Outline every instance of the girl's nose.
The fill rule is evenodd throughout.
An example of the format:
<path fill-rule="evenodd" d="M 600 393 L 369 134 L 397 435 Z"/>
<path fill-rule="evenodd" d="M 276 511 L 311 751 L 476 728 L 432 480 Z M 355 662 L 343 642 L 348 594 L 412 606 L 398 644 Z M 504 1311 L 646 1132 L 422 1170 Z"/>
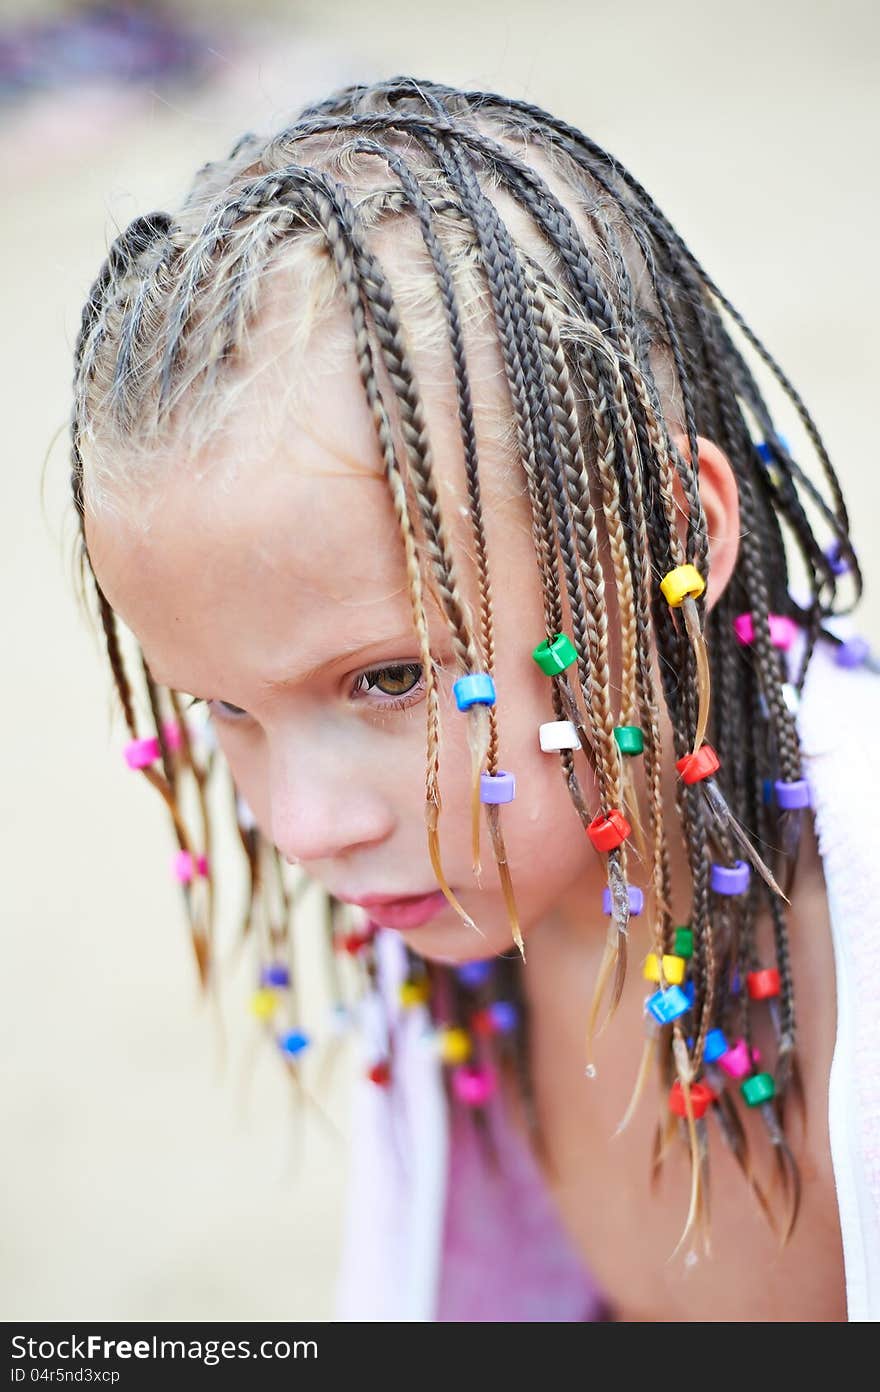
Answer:
<path fill-rule="evenodd" d="M 394 823 L 391 807 L 372 782 L 367 771 L 342 759 L 338 751 L 324 758 L 313 749 L 306 754 L 300 745 L 298 755 L 276 753 L 270 772 L 270 806 L 272 839 L 280 854 L 308 869 L 317 863 L 333 861 L 382 842 L 392 833 Z"/>

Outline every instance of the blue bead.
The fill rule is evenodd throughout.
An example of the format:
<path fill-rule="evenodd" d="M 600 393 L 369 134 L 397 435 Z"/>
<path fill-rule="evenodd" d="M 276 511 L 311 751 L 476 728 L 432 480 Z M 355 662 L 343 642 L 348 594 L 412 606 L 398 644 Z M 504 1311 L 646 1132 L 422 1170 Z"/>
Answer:
<path fill-rule="evenodd" d="M 695 986 L 693 980 L 689 979 L 685 983 L 683 987 L 681 988 L 688 1002 L 689 1007 L 693 1005 L 695 997 Z"/>
<path fill-rule="evenodd" d="M 672 986 L 664 990 L 659 990 L 649 997 L 646 1003 L 646 1008 L 661 1025 L 669 1023 L 685 1013 L 689 1009 L 690 1003 L 685 992 L 679 986 Z"/>
<path fill-rule="evenodd" d="M 765 805 L 771 806 L 773 794 L 773 780 L 766 778 L 763 781 L 763 801 Z"/>
<path fill-rule="evenodd" d="M 278 1037 L 278 1042 L 279 1046 L 284 1052 L 295 1056 L 307 1047 L 310 1041 L 306 1035 L 298 1031 L 291 1031 Z"/>
<path fill-rule="evenodd" d="M 628 886 L 629 912 L 631 916 L 635 916 L 643 912 L 644 902 L 644 894 L 641 888 L 634 886 Z M 610 887 L 605 887 L 602 897 L 602 910 L 604 915 L 610 916 L 612 912 L 612 903 Z"/>
<path fill-rule="evenodd" d="M 467 675 L 456 680 L 453 685 L 453 691 L 459 711 L 465 711 L 475 704 L 494 705 L 496 700 L 496 693 L 494 681 L 491 675 L 487 673 L 476 673 Z"/>
<path fill-rule="evenodd" d="M 477 989 L 488 981 L 492 973 L 493 964 L 491 960 L 478 960 L 462 964 L 456 968 L 456 974 L 460 982 L 469 989 Z"/>
<path fill-rule="evenodd" d="M 704 1059 L 707 1064 L 711 1064 L 728 1051 L 728 1045 L 722 1030 L 717 1028 L 707 1031 L 704 1047 Z"/>
<path fill-rule="evenodd" d="M 761 460 L 766 463 L 773 463 L 775 458 L 771 450 L 770 444 L 765 441 L 756 442 L 756 450 Z M 783 452 L 790 456 L 790 446 L 788 440 L 781 434 L 777 434 L 776 439 Z"/>
<path fill-rule="evenodd" d="M 518 1019 L 518 1012 L 516 1007 L 512 1002 L 504 1001 L 496 1001 L 489 1008 L 490 1014 L 497 1029 L 502 1032 L 510 1032 L 515 1029 Z"/>
<path fill-rule="evenodd" d="M 263 968 L 260 974 L 260 985 L 266 987 L 287 987 L 290 983 L 290 975 L 287 967 L 279 963 L 274 963 Z"/>

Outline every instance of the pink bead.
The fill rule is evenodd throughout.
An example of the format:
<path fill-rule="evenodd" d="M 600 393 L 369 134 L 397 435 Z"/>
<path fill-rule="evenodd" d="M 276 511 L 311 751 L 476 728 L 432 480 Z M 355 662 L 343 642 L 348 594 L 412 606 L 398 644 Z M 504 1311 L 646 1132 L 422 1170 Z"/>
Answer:
<path fill-rule="evenodd" d="M 206 855 L 201 854 L 197 857 L 196 866 L 199 875 L 203 877 L 207 877 L 209 873 L 208 864 L 208 859 Z"/>
<path fill-rule="evenodd" d="M 159 739 L 155 736 L 142 739 L 129 740 L 124 749 L 124 755 L 129 768 L 136 769 L 146 767 L 155 761 L 160 755 Z"/>
<path fill-rule="evenodd" d="M 175 751 L 180 749 L 182 742 L 181 732 L 179 726 L 175 720 L 169 720 L 163 723 L 164 736 L 169 749 Z"/>
<path fill-rule="evenodd" d="M 497 1077 L 491 1066 L 485 1064 L 476 1066 L 472 1065 L 463 1065 L 453 1070 L 452 1077 L 453 1089 L 457 1098 L 466 1105 L 475 1106 L 484 1104 L 495 1092 L 497 1084 Z"/>
<path fill-rule="evenodd" d="M 718 1061 L 721 1067 L 730 1077 L 739 1080 L 747 1076 L 752 1070 L 753 1063 L 750 1063 L 746 1041 L 741 1038 L 722 1055 Z M 752 1049 L 752 1059 L 755 1065 L 760 1061 L 760 1051 L 756 1048 Z"/>
<path fill-rule="evenodd" d="M 173 871 L 177 880 L 182 883 L 189 883 L 193 877 L 193 859 L 191 853 L 185 850 L 181 850 L 176 853 L 173 863 Z"/>
<path fill-rule="evenodd" d="M 794 620 L 784 615 L 769 615 L 769 624 L 771 640 L 774 646 L 783 650 L 789 649 L 796 638 L 798 627 Z"/>
<path fill-rule="evenodd" d="M 776 647 L 783 650 L 790 648 L 798 632 L 798 626 L 794 620 L 785 615 L 769 614 L 768 621 L 771 643 Z M 752 614 L 744 613 L 737 616 L 733 622 L 733 628 L 740 643 L 747 645 L 754 643 L 755 635 Z"/>
<path fill-rule="evenodd" d="M 752 643 L 754 639 L 754 631 L 752 618 L 750 614 L 745 613 L 739 615 L 734 621 L 733 626 L 737 637 L 741 643 L 746 644 Z"/>

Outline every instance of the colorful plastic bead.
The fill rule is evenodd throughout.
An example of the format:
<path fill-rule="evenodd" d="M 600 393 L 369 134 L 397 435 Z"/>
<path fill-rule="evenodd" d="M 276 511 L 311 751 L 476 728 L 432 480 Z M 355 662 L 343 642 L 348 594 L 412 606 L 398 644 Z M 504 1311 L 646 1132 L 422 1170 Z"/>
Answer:
<path fill-rule="evenodd" d="M 719 770 L 720 762 L 716 753 L 710 744 L 704 743 L 696 753 L 689 754 L 676 761 L 676 767 L 686 785 L 691 785 L 710 776 Z"/>
<path fill-rule="evenodd" d="M 615 726 L 612 731 L 621 754 L 628 756 L 636 756 L 642 754 L 644 749 L 644 739 L 642 729 L 637 726 Z"/>
<path fill-rule="evenodd" d="M 740 1038 L 718 1060 L 721 1068 L 731 1077 L 735 1079 L 741 1079 L 745 1077 L 751 1072 L 754 1065 L 760 1058 L 760 1052 L 753 1048 L 751 1060 L 745 1039 Z"/>
<path fill-rule="evenodd" d="M 453 692 L 459 710 L 465 711 L 476 704 L 493 705 L 496 701 L 496 691 L 493 678 L 489 673 L 472 673 L 457 679 L 453 684 Z"/>
<path fill-rule="evenodd" d="M 749 1107 L 755 1107 L 772 1099 L 775 1094 L 775 1083 L 771 1074 L 765 1073 L 758 1073 L 742 1082 L 739 1088 L 743 1097 Z"/>
<path fill-rule="evenodd" d="M 542 723 L 539 729 L 539 741 L 541 750 L 547 752 L 557 752 L 567 749 L 576 749 L 580 747 L 580 742 L 575 725 L 569 720 Z"/>
<path fill-rule="evenodd" d="M 701 1118 L 715 1099 L 715 1093 L 707 1084 L 700 1082 L 692 1082 L 689 1089 L 692 1111 L 695 1118 Z M 679 1080 L 676 1080 L 671 1087 L 668 1099 L 669 1110 L 681 1118 L 687 1117 L 687 1112 L 684 1091 Z"/>
<path fill-rule="evenodd" d="M 634 886 L 628 886 L 629 912 L 631 916 L 636 916 L 642 913 L 644 906 L 644 894 L 641 888 Z M 602 895 L 602 910 L 604 915 L 610 916 L 612 912 L 612 898 L 610 888 L 606 886 Z"/>
<path fill-rule="evenodd" d="M 300 1031 L 289 1031 L 279 1036 L 277 1042 L 282 1051 L 294 1057 L 307 1048 L 310 1042 L 309 1037 Z"/>
<path fill-rule="evenodd" d="M 477 990 L 489 980 L 493 970 L 493 961 L 489 960 L 476 960 L 459 965 L 455 970 L 458 980 L 468 989 Z"/>
<path fill-rule="evenodd" d="M 601 852 L 613 850 L 621 844 L 631 833 L 630 825 L 620 810 L 612 809 L 606 818 L 602 813 L 598 814 L 587 827 L 587 833 L 595 849 Z"/>
<path fill-rule="evenodd" d="M 483 771 L 480 776 L 480 803 L 493 805 L 504 804 L 512 802 L 515 796 L 515 775 L 500 769 L 495 775 Z"/>
<path fill-rule="evenodd" d="M 278 1006 L 279 997 L 275 990 L 264 988 L 254 991 L 251 997 L 250 1004 L 251 1011 L 260 1021 L 267 1021 L 273 1016 Z"/>
<path fill-rule="evenodd" d="M 684 980 L 686 967 L 686 963 L 684 959 L 671 954 L 664 954 L 662 958 L 663 976 L 668 984 L 680 985 Z M 660 970 L 656 953 L 649 953 L 646 958 L 643 970 L 644 978 L 653 981 L 660 981 Z"/>
<path fill-rule="evenodd" d="M 751 872 L 749 864 L 738 859 L 732 868 L 714 862 L 711 867 L 710 878 L 711 888 L 718 893 L 726 895 L 736 895 L 746 892 L 749 886 Z"/>
<path fill-rule="evenodd" d="M 161 752 L 158 738 L 153 737 L 131 740 L 124 746 L 124 756 L 129 767 L 133 769 L 139 769 L 147 766 L 155 761 L 159 757 Z"/>
<path fill-rule="evenodd" d="M 657 1022 L 662 1025 L 669 1023 L 687 1012 L 690 1007 L 690 1003 L 684 991 L 677 984 L 665 989 L 659 990 L 649 997 L 645 1003 L 646 1008 Z"/>
<path fill-rule="evenodd" d="M 870 645 L 864 637 L 857 635 L 843 641 L 837 648 L 834 655 L 835 663 L 844 668 L 855 668 L 861 666 L 870 654 Z"/>
<path fill-rule="evenodd" d="M 670 607 L 676 608 L 681 606 L 686 598 L 698 598 L 706 588 L 705 581 L 692 564 L 685 564 L 670 571 L 660 582 L 660 588 Z"/>
<path fill-rule="evenodd" d="M 690 958 L 693 954 L 693 931 L 686 925 L 675 927 L 674 948 L 675 955 L 686 958 Z"/>
<path fill-rule="evenodd" d="M 554 676 L 565 670 L 577 660 L 577 652 L 572 642 L 565 633 L 558 633 L 550 644 L 546 639 L 539 643 L 532 653 L 533 659 L 545 675 Z"/>
<path fill-rule="evenodd" d="M 471 1040 L 466 1030 L 458 1027 L 445 1028 L 440 1032 L 439 1045 L 440 1055 L 444 1063 L 457 1065 L 463 1063 L 471 1056 Z"/>
<path fill-rule="evenodd" d="M 246 800 L 239 794 L 236 797 L 236 810 L 237 820 L 240 826 L 243 830 L 248 831 L 255 829 L 257 824 L 254 814 Z"/>
<path fill-rule="evenodd" d="M 693 1006 L 695 998 L 695 984 L 693 980 L 689 979 L 684 984 L 682 990 L 689 1008 Z"/>
<path fill-rule="evenodd" d="M 849 570 L 849 565 L 847 561 L 842 558 L 840 542 L 835 540 L 825 550 L 824 554 L 830 563 L 833 574 L 838 576 L 845 573 Z"/>
<path fill-rule="evenodd" d="M 496 1091 L 497 1079 L 494 1071 L 488 1064 L 478 1065 L 465 1064 L 456 1068 L 452 1075 L 453 1090 L 458 1100 L 469 1106 L 483 1106 Z"/>
<path fill-rule="evenodd" d="M 763 1000 L 778 996 L 781 988 L 780 974 L 777 969 L 770 968 L 749 972 L 746 977 L 749 997 L 754 1000 Z"/>
<path fill-rule="evenodd" d="M 175 877 L 180 883 L 188 883 L 192 880 L 194 872 L 194 862 L 191 853 L 186 850 L 178 850 L 173 859 L 172 866 Z"/>
<path fill-rule="evenodd" d="M 372 940 L 373 934 L 366 931 L 354 931 L 341 937 L 338 941 L 338 946 L 349 955 L 355 956 L 368 946 Z"/>
<path fill-rule="evenodd" d="M 809 785 L 806 780 L 799 780 L 788 782 L 778 779 L 774 784 L 777 803 L 780 808 L 788 810 L 793 809 L 805 808 L 811 806 L 811 797 Z"/>
<path fill-rule="evenodd" d="M 270 987 L 287 988 L 290 983 L 290 974 L 287 966 L 282 963 L 272 963 L 263 967 L 260 974 L 261 986 Z"/>
<path fill-rule="evenodd" d="M 163 731 L 166 743 L 169 749 L 175 751 L 180 750 L 182 743 L 182 737 L 179 725 L 175 720 L 169 720 L 163 723 Z"/>
<path fill-rule="evenodd" d="M 728 1044 L 723 1031 L 718 1027 L 707 1032 L 704 1044 L 704 1060 L 707 1065 L 715 1063 L 728 1051 Z"/>
<path fill-rule="evenodd" d="M 766 441 L 755 442 L 756 450 L 761 460 L 766 463 L 774 463 L 775 457 L 771 445 Z M 779 434 L 776 439 L 783 452 L 790 456 L 790 447 L 788 441 L 783 435 Z"/>
<path fill-rule="evenodd" d="M 510 1033 L 515 1029 L 518 1021 L 519 1013 L 515 1004 L 505 1000 L 499 1000 L 492 1003 L 488 1009 L 497 1033 Z"/>
<path fill-rule="evenodd" d="M 196 859 L 196 868 L 199 875 L 205 878 L 207 878 L 209 874 L 208 857 L 203 854 L 199 854 Z"/>
<path fill-rule="evenodd" d="M 391 1076 L 389 1063 L 385 1060 L 381 1060 L 370 1067 L 367 1074 L 368 1078 L 376 1085 L 386 1087 L 390 1084 Z"/>
<path fill-rule="evenodd" d="M 771 642 L 773 646 L 783 650 L 790 648 L 798 632 L 798 626 L 794 620 L 784 615 L 768 614 L 768 622 Z M 733 627 L 738 640 L 743 646 L 754 643 L 755 635 L 753 616 L 749 613 L 743 613 L 734 618 Z"/>
<path fill-rule="evenodd" d="M 411 980 L 401 983 L 399 990 L 399 1002 L 405 1008 L 411 1008 L 426 1003 L 430 997 L 430 983 L 426 980 Z"/>

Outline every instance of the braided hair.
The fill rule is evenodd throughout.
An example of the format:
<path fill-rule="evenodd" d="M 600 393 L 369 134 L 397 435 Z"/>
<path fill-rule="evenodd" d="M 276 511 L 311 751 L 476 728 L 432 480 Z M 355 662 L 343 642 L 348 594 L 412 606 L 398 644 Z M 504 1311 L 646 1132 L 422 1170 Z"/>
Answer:
<path fill-rule="evenodd" d="M 137 218 L 115 242 L 87 298 L 75 347 L 71 485 L 79 524 L 79 570 L 93 585 L 115 685 L 132 742 L 144 735 L 115 616 L 91 568 L 83 525 L 86 508 L 107 506 L 120 485 L 147 495 L 161 460 L 183 441 L 196 450 L 221 429 L 237 398 L 237 375 L 271 275 L 295 275 L 308 291 L 304 316 L 284 328 L 301 348 L 340 297 L 348 311 L 360 379 L 376 432 L 406 561 L 410 605 L 426 680 L 426 831 L 436 880 L 464 922 L 474 925 L 446 882 L 438 843 L 440 708 L 425 611 L 426 586 L 444 614 L 461 675 L 492 674 L 495 662 L 493 600 L 479 474 L 474 402 L 465 350 L 465 311 L 473 306 L 494 326 L 510 394 L 509 445 L 524 472 L 548 646 L 564 632 L 563 601 L 570 613 L 574 658 L 550 683 L 554 719 L 571 723 L 577 738 L 558 752 L 562 778 L 585 830 L 595 824 L 574 760 L 583 751 L 595 782 L 600 822 L 614 816 L 635 836 L 651 891 L 650 937 L 662 995 L 670 984 L 667 963 L 687 963 L 688 1009 L 650 1035 L 628 1117 L 654 1062 L 663 1088 L 678 1088 L 693 1177 L 686 1233 L 705 1218 L 706 1116 L 714 1116 L 771 1224 L 779 1222 L 753 1172 L 737 1094 L 716 1085 L 708 1112 L 696 1105 L 710 1038 L 741 1039 L 750 1061 L 754 1001 L 743 983 L 762 966 L 756 925 L 768 914 L 778 979 L 777 1052 L 769 1094 L 754 1093 L 784 1180 L 783 1241 L 796 1220 L 800 1177 L 786 1138 L 786 1104 L 799 1093 L 796 1014 L 785 912 L 796 863 L 803 814 L 767 802 L 768 780 L 797 785 L 804 777 L 792 704 L 829 615 L 849 613 L 863 588 L 842 491 L 815 423 L 785 374 L 631 173 L 583 133 L 528 102 L 402 76 L 337 91 L 267 138 L 247 132 L 224 160 L 202 166 L 179 211 Z M 464 984 L 454 970 L 409 954 L 411 984 L 426 988 L 434 1017 L 517 1080 L 538 1149 L 521 960 L 502 958 L 495 976 Z M 447 343 L 453 369 L 479 596 L 476 616 L 465 603 L 440 502 L 426 418 L 409 347 L 422 336 Z M 169 807 L 180 853 L 209 848 L 207 787 L 214 752 L 195 749 L 175 692 L 157 686 L 140 654 L 149 729 L 162 767 L 141 766 Z M 716 441 L 734 472 L 743 527 L 732 579 L 710 612 L 698 587 L 675 610 L 660 582 L 683 567 L 708 574 L 708 538 L 698 479 L 698 435 Z M 237 796 L 231 805 L 251 876 L 242 934 L 258 923 L 267 959 L 289 952 L 293 907 L 277 852 L 245 816 Z M 719 766 L 712 777 L 676 784 L 676 808 L 690 872 L 688 922 L 676 925 L 661 789 L 661 693 L 679 767 L 710 738 Z M 633 899 L 626 836 L 605 850 L 611 922 L 588 1025 L 588 1055 L 609 981 L 611 1012 L 622 994 Z M 481 786 L 502 776 L 500 719 L 494 699 L 467 707 L 474 870 L 480 869 Z M 806 477 L 777 430 L 754 373 L 760 367 L 783 389 L 820 464 L 825 490 Z M 405 327 L 376 250 L 413 230 L 423 253 L 409 283 L 414 309 Z M 183 889 L 201 978 L 212 979 L 213 875 L 206 855 L 206 897 L 190 876 Z M 514 941 L 525 955 L 497 802 L 484 803 Z M 807 637 L 800 672 L 791 685 L 770 628 L 776 615 L 798 622 Z M 812 599 L 802 607 L 791 596 L 783 530 L 798 549 Z M 713 880 L 713 866 L 745 865 L 756 868 L 745 893 L 723 894 Z M 195 837 L 183 807 L 183 784 L 194 782 L 202 833 Z M 353 936 L 370 983 L 376 976 L 369 933 Z M 855 601 L 840 608 L 836 580 L 844 566 L 854 579 Z M 631 756 L 643 757 L 647 815 L 638 806 Z M 609 627 L 609 578 L 621 637 L 616 671 Z M 817 540 L 807 505 L 833 534 L 834 558 Z M 396 446 L 380 365 L 390 384 L 404 451 Z M 674 1113 L 656 1129 L 656 1165 L 676 1124 Z M 778 866 L 765 865 L 755 845 L 782 845 Z M 338 940 L 342 906 L 329 901 L 327 929 Z M 676 485 L 688 506 L 686 538 L 679 536 Z M 737 615 L 751 624 L 747 648 L 734 633 Z M 389 1060 L 377 1061 L 374 1080 L 388 1082 Z M 168 713 L 180 726 L 180 742 L 169 740 Z M 662 691 L 651 673 L 656 648 Z"/>

